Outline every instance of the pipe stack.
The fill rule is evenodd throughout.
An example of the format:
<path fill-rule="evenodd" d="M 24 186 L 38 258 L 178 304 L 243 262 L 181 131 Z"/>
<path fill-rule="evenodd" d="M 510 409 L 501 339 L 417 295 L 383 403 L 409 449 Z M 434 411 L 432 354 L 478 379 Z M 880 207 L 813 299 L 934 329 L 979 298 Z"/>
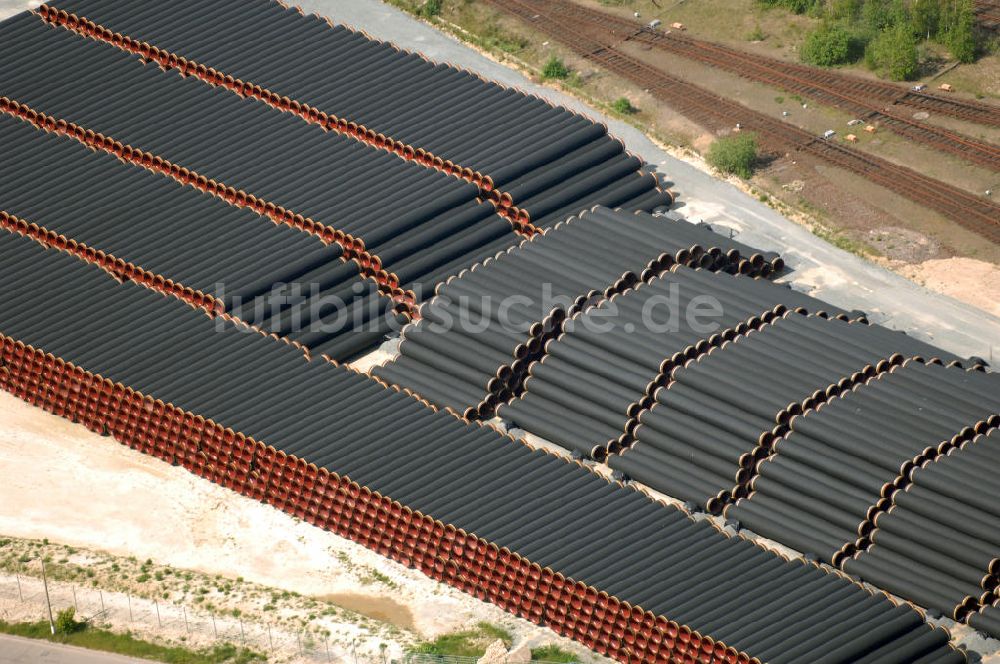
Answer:
<path fill-rule="evenodd" d="M 749 330 L 758 328 L 788 310 L 846 317 L 847 313 L 820 301 L 765 280 L 713 272 L 700 268 L 693 269 L 677 264 L 668 271 L 570 317 L 559 336 L 545 345 L 542 360 L 529 366 L 524 395 L 500 407 L 498 415 L 550 441 L 601 461 L 629 444 L 628 422 L 652 405 L 654 393 L 670 370 Z"/>
<path fill-rule="evenodd" d="M 517 221 L 545 228 L 595 204 L 649 211 L 672 204 L 672 196 L 660 188 L 654 175 L 641 171 L 642 161 L 626 152 L 621 142 L 609 136 L 605 127 L 571 111 L 449 65 L 430 62 L 426 58 L 314 16 L 307 16 L 269 0 L 205 3 L 194 0 L 181 0 L 166 7 L 149 2 L 141 6 L 118 1 L 67 0 L 44 6 L 38 11 L 45 20 L 140 53 L 164 66 L 187 70 L 214 83 L 217 79 L 239 93 L 269 101 L 293 113 L 325 118 L 329 125 L 373 145 L 384 146 L 423 165 L 466 178 L 503 209 L 517 208 Z M 267 41 L 245 38 L 266 28 Z"/>
<path fill-rule="evenodd" d="M 29 124 L 0 115 L 0 138 L 8 156 L 0 165 L 0 197 L 6 209 L 0 210 L 0 226 L 103 266 L 117 276 L 182 298 L 214 315 L 228 313 L 263 330 L 302 344 L 309 351 L 341 362 L 377 346 L 392 325 L 401 326 L 407 319 L 397 304 L 372 281 L 364 278 L 358 262 L 343 260 L 340 248 L 286 226 L 277 226 L 248 209 L 235 208 L 204 194 L 120 161 L 103 152 L 94 152 L 66 137 L 39 132 Z M 285 285 L 293 285 L 311 299 L 278 306 L 273 299 L 291 289 Z M 315 302 L 319 297 L 330 303 L 325 310 Z M 378 312 L 376 316 L 354 316 L 355 312 Z M 333 307 L 334 297 L 344 304 Z"/>
<path fill-rule="evenodd" d="M 627 290 L 679 264 L 760 274 L 780 269 L 780 259 L 750 249 L 748 258 L 728 239 L 687 223 L 641 213 L 630 213 L 597 207 L 447 281 L 420 310 L 421 323 L 405 328 L 398 359 L 373 371 L 381 379 L 410 388 L 441 407 L 449 407 L 469 418 L 491 417 L 496 407 L 519 394 L 530 367 L 544 352 L 547 343 L 561 333 L 563 321 L 588 304 Z"/>
<path fill-rule="evenodd" d="M 211 88 L 196 80 L 148 66 L 108 44 L 88 40 L 61 29 L 55 29 L 27 14 L 4 23 L 0 31 L 0 92 L 24 108 L 19 115 L 41 114 L 53 120 L 57 133 L 70 124 L 103 139 L 87 143 L 121 156 L 146 155 L 170 165 L 166 172 L 209 192 L 231 189 L 253 199 L 256 205 L 273 217 L 329 239 L 343 246 L 346 258 L 356 258 L 380 283 L 407 291 L 431 288 L 446 276 L 516 243 L 518 237 L 490 204 L 479 201 L 476 187 L 302 122 L 276 109 Z"/>
<path fill-rule="evenodd" d="M 609 460 L 609 465 L 669 495 L 696 502 L 716 514 L 732 499 L 746 496 L 756 463 L 769 455 L 776 440 L 787 432 L 790 419 L 901 363 L 905 358 L 900 349 L 910 352 L 921 350 L 935 354 L 927 360 L 957 363 L 959 359 L 879 326 L 786 312 L 769 323 L 726 342 L 682 366 L 675 367 L 654 394 L 652 407 L 639 415 L 633 434 L 637 444 Z"/>
<path fill-rule="evenodd" d="M 788 434 L 774 445 L 772 456 L 758 463 L 750 497 L 726 509 L 726 514 L 756 531 L 836 563 L 852 553 L 856 540 L 871 529 L 863 525 L 881 511 L 875 507 L 897 490 L 915 464 L 947 452 L 950 448 L 990 426 L 999 405 L 994 374 L 968 372 L 909 361 L 804 415 L 790 419 Z M 825 487 L 835 480 L 840 491 L 834 495 Z"/>
<path fill-rule="evenodd" d="M 470 425 L 346 369 L 323 362 L 310 362 L 288 345 L 226 325 L 219 327 L 191 308 L 143 288 L 115 283 L 93 267 L 15 235 L 0 236 L 0 332 L 0 388 L 131 446 L 328 529 L 515 614 L 551 628 L 619 661 L 724 663 L 887 660 L 905 662 L 961 663 L 965 655 L 949 647 L 947 631 L 926 625 L 920 613 L 809 563 L 788 561 L 739 537 L 728 537 L 712 525 L 599 476 L 576 463 L 522 445 L 488 427 Z"/>
<path fill-rule="evenodd" d="M 749 497 L 725 509 L 726 516 L 759 533 L 805 551 L 906 598 L 961 621 L 994 597 L 1000 569 L 1000 541 L 994 496 L 1000 451 L 995 429 L 1000 423 L 1000 380 L 997 375 L 908 361 L 814 410 L 790 420 L 788 433 L 775 444 L 770 458 L 758 462 Z"/>
<path fill-rule="evenodd" d="M 899 483 L 904 486 L 887 497 L 888 506 L 879 506 L 877 514 L 859 528 L 863 535 L 856 544 L 857 552 L 842 565 L 845 570 L 962 622 L 996 601 L 1000 584 L 1000 507 L 996 499 L 1000 486 L 1000 438 L 995 427 L 1000 425 L 1000 408 L 996 408 L 992 418 L 994 428 L 950 448 L 944 453 L 915 465 Z M 1000 630 L 987 622 L 982 628 L 991 635 L 1000 639 Z"/>

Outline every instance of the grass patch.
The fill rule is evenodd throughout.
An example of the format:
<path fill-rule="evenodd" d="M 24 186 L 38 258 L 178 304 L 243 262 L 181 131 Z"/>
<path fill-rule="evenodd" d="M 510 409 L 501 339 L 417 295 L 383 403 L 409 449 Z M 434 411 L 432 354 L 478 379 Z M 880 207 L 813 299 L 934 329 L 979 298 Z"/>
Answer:
<path fill-rule="evenodd" d="M 267 661 L 264 655 L 229 644 L 217 645 L 211 648 L 196 650 L 174 646 L 165 646 L 138 639 L 127 633 L 123 634 L 82 626 L 68 633 L 51 634 L 47 621 L 32 623 L 10 623 L 0 620 L 0 633 L 67 644 L 94 650 L 109 652 L 171 664 L 250 664 Z"/>
<path fill-rule="evenodd" d="M 475 628 L 442 635 L 433 640 L 418 644 L 409 650 L 409 653 L 459 657 L 481 657 L 491 643 L 499 639 L 509 648 L 512 642 L 512 637 L 510 633 L 501 627 L 484 622 L 479 622 Z"/>
<path fill-rule="evenodd" d="M 813 234 L 836 247 L 861 257 L 866 257 L 876 252 L 863 243 L 852 239 L 840 233 L 821 226 L 815 226 L 811 228 Z"/>
<path fill-rule="evenodd" d="M 531 654 L 532 660 L 536 660 L 564 664 L 570 664 L 579 662 L 579 659 L 573 654 L 560 648 L 555 645 L 549 644 L 538 648 L 532 649 Z"/>

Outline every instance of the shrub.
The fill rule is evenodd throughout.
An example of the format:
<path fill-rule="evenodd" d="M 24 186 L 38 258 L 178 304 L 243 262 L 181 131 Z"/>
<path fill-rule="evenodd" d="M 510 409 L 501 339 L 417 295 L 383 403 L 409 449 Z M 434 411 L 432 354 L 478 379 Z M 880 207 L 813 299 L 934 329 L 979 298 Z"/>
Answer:
<path fill-rule="evenodd" d="M 55 621 L 56 632 L 60 634 L 71 634 L 82 631 L 86 628 L 86 623 L 75 620 L 75 607 L 69 607 L 58 612 Z"/>
<path fill-rule="evenodd" d="M 425 0 L 424 4 L 417 11 L 418 15 L 429 18 L 439 15 L 441 13 L 443 0 Z"/>
<path fill-rule="evenodd" d="M 745 179 L 751 177 L 757 158 L 758 147 L 756 134 L 749 132 L 744 132 L 736 135 L 720 138 L 713 142 L 708 151 L 706 158 L 709 164 L 716 169 L 727 174 L 733 174 Z"/>
<path fill-rule="evenodd" d="M 614 111 L 622 115 L 628 115 L 636 112 L 636 109 L 626 97 L 620 97 L 611 104 Z"/>
<path fill-rule="evenodd" d="M 804 42 L 800 52 L 801 59 L 807 63 L 819 66 L 832 66 L 846 63 L 852 60 L 852 37 L 846 29 L 836 24 L 825 24 L 808 34 Z"/>
<path fill-rule="evenodd" d="M 562 60 L 555 56 L 551 56 L 542 68 L 542 77 L 545 79 L 566 79 L 569 75 L 569 70 Z"/>

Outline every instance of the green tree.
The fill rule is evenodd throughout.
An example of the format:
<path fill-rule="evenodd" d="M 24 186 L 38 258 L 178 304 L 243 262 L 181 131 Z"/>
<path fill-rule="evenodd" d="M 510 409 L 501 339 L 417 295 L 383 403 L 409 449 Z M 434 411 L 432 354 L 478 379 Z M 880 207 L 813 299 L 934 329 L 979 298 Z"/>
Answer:
<path fill-rule="evenodd" d="M 706 159 L 711 166 L 724 173 L 736 175 L 745 179 L 751 177 L 758 155 L 757 135 L 752 132 L 742 132 L 736 135 L 720 138 L 714 141 L 707 152 Z"/>
<path fill-rule="evenodd" d="M 569 70 L 562 60 L 555 56 L 551 56 L 542 68 L 542 77 L 545 79 L 566 79 L 569 75 Z"/>
<path fill-rule="evenodd" d="M 929 38 L 936 36 L 939 31 L 941 19 L 941 4 L 940 0 L 916 0 L 911 9 L 911 19 L 914 32 L 919 35 Z"/>
<path fill-rule="evenodd" d="M 870 67 L 893 80 L 910 80 L 918 74 L 918 64 L 917 43 L 908 25 L 900 24 L 893 28 L 880 33 L 869 45 L 865 55 Z"/>
<path fill-rule="evenodd" d="M 832 66 L 845 63 L 851 60 L 851 34 L 844 28 L 835 24 L 824 24 L 807 35 L 800 52 L 801 59 L 807 63 L 820 66 Z"/>
<path fill-rule="evenodd" d="M 959 0 L 955 5 L 948 29 L 943 41 L 957 60 L 964 63 L 969 63 L 975 60 L 976 53 L 976 45 L 974 29 L 975 21 L 971 0 Z"/>
<path fill-rule="evenodd" d="M 865 0 L 861 13 L 862 23 L 869 34 L 876 35 L 908 21 L 908 14 L 902 0 Z"/>

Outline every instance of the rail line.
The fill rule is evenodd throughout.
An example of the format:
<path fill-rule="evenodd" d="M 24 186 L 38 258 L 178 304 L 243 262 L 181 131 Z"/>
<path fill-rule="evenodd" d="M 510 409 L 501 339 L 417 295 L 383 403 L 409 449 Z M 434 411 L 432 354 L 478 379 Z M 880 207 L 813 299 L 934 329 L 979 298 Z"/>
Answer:
<path fill-rule="evenodd" d="M 849 147 L 821 139 L 802 129 L 750 109 L 682 79 L 674 77 L 615 48 L 615 38 L 593 38 L 576 26 L 552 14 L 550 2 L 541 3 L 528 0 L 485 0 L 492 6 L 514 15 L 566 45 L 580 56 L 644 88 L 682 113 L 718 130 L 730 129 L 737 123 L 759 134 L 766 148 L 781 151 L 795 151 L 806 154 L 859 175 L 911 200 L 934 210 L 963 226 L 995 242 L 1000 242 L 1000 207 L 978 196 L 883 159 L 862 153 Z"/>
<path fill-rule="evenodd" d="M 893 86 L 884 87 L 881 83 L 846 76 L 747 52 L 716 43 L 691 38 L 683 35 L 654 30 L 635 22 L 582 6 L 568 0 L 552 0 L 546 3 L 547 10 L 587 30 L 598 30 L 616 37 L 622 41 L 631 41 L 727 71 L 748 79 L 799 94 L 846 111 L 863 121 L 876 123 L 910 140 L 950 154 L 995 171 L 1000 171 L 1000 147 L 960 133 L 913 120 L 906 113 L 894 108 L 897 100 L 909 95 L 912 91 Z"/>
<path fill-rule="evenodd" d="M 1000 29 L 1000 3 L 993 0 L 974 0 L 973 7 L 976 19 L 983 27 L 994 30 Z"/>

